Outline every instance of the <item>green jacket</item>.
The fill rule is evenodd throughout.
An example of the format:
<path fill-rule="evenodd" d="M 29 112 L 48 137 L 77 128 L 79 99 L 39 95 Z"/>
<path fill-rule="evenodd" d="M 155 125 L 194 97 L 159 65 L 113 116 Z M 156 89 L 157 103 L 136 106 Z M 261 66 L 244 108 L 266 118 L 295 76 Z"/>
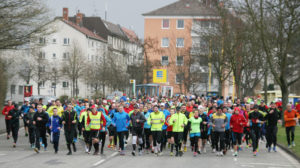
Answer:
<path fill-rule="evenodd" d="M 197 118 L 197 120 L 194 116 L 190 118 L 189 121 L 191 124 L 191 128 L 190 133 L 200 133 L 200 123 L 202 122 L 202 118 L 200 117 Z"/>
<path fill-rule="evenodd" d="M 79 121 L 80 122 L 82 126 L 84 126 L 85 131 L 90 131 L 90 128 L 88 124 L 87 126 L 87 120 L 88 116 L 87 115 L 87 111 L 85 111 L 81 113 Z"/>
<path fill-rule="evenodd" d="M 151 125 L 151 131 L 162 131 L 162 128 L 165 122 L 165 117 L 163 113 L 163 112 L 158 111 L 160 112 L 158 113 L 152 112 L 149 117 L 147 121 L 148 124 Z M 163 122 L 161 120 L 162 118 Z M 152 124 L 151 122 L 152 120 Z"/>
<path fill-rule="evenodd" d="M 170 123 L 168 124 L 173 126 L 173 130 L 171 131 L 176 132 L 182 132 L 184 131 L 184 127 L 181 126 L 183 125 L 187 125 L 188 120 L 187 119 L 185 115 L 181 113 L 176 113 L 172 115 L 169 122 Z"/>

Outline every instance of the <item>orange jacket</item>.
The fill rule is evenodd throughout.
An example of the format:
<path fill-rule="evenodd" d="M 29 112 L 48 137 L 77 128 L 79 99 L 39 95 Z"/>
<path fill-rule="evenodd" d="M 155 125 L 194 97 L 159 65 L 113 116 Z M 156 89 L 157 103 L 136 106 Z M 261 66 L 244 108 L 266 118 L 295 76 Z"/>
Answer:
<path fill-rule="evenodd" d="M 285 128 L 286 127 L 296 126 L 296 120 L 295 122 L 294 118 L 298 117 L 296 118 L 300 118 L 300 117 L 296 110 L 292 110 L 291 112 L 288 112 L 287 109 L 284 113 Z"/>

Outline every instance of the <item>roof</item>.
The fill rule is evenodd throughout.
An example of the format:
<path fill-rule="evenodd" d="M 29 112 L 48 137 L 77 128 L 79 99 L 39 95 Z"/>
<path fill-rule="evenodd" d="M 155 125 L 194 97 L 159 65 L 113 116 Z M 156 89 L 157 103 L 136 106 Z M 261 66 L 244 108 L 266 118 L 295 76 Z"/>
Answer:
<path fill-rule="evenodd" d="M 87 17 L 83 16 L 82 21 L 82 26 L 90 30 L 90 31 L 94 32 L 98 35 L 107 40 L 107 38 L 110 33 L 109 31 L 104 24 L 101 18 L 99 17 Z M 76 18 L 75 16 L 73 17 L 69 17 L 69 21 L 76 23 Z"/>
<path fill-rule="evenodd" d="M 123 32 L 121 26 L 117 24 L 112 23 L 107 21 L 103 21 L 103 22 L 108 30 L 109 30 L 111 34 L 117 36 L 126 40 L 128 39 L 127 35 Z"/>
<path fill-rule="evenodd" d="M 80 26 L 70 21 L 68 21 L 61 19 L 62 21 L 75 29 L 82 33 L 91 38 L 105 42 L 107 41 L 107 40 L 98 35 L 97 34 L 82 26 Z"/>
<path fill-rule="evenodd" d="M 138 43 L 139 41 L 138 37 L 134 31 L 126 28 L 124 27 L 122 27 L 123 32 L 126 34 L 130 42 Z"/>
<path fill-rule="evenodd" d="M 180 0 L 178 1 L 173 3 L 153 11 L 143 14 L 143 16 L 217 16 L 217 14 L 214 9 L 209 6 L 198 0 Z"/>

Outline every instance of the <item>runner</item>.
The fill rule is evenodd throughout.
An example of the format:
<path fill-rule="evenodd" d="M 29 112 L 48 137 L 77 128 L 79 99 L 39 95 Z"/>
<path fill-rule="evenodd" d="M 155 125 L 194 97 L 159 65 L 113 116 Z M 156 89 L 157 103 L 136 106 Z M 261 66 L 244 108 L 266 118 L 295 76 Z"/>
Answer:
<path fill-rule="evenodd" d="M 60 133 L 60 131 L 62 127 L 62 119 L 58 116 L 58 112 L 56 108 L 53 108 L 53 116 L 50 117 L 49 120 L 48 124 L 49 128 L 51 131 L 51 140 L 50 140 L 53 144 L 54 146 L 55 154 L 57 154 L 59 145 Z"/>
<path fill-rule="evenodd" d="M 146 148 L 146 153 L 149 154 L 151 147 L 150 149 L 151 140 L 150 142 L 151 136 L 151 125 L 147 123 L 149 122 L 145 122 L 144 125 L 144 141 L 143 139 L 144 145 L 145 150 Z M 150 116 L 150 113 L 147 106 L 144 106 L 143 113 L 146 120 L 147 121 Z"/>
<path fill-rule="evenodd" d="M 128 128 L 130 123 L 130 119 L 129 115 L 125 112 L 123 106 L 119 106 L 118 109 L 119 112 L 117 112 L 115 113 L 113 118 L 112 119 L 112 123 L 116 128 L 117 134 L 119 139 L 120 155 L 125 155 L 124 146 L 124 136 L 127 131 L 128 133 Z"/>
<path fill-rule="evenodd" d="M 267 110 L 266 121 L 267 135 L 266 133 L 267 144 L 268 152 L 271 152 L 271 148 L 273 143 L 273 151 L 276 152 L 277 152 L 276 148 L 277 144 L 277 130 L 278 132 L 277 123 L 280 122 L 281 122 L 281 115 L 280 111 L 276 108 L 276 104 L 272 102 L 271 104 L 271 108 L 270 108 Z"/>
<path fill-rule="evenodd" d="M 288 144 L 288 148 L 295 147 L 296 145 L 294 141 L 295 133 L 295 127 L 298 120 L 298 118 L 300 118 L 299 114 L 294 110 L 292 109 L 292 105 L 290 104 L 287 105 L 287 109 L 284 113 L 284 117 L 286 132 L 287 140 Z"/>
<path fill-rule="evenodd" d="M 147 121 L 150 126 L 151 124 L 151 131 L 153 139 L 154 152 L 157 156 L 162 154 L 161 151 L 162 153 L 160 146 L 161 144 L 162 128 L 165 122 L 165 117 L 163 113 L 164 112 L 160 112 L 157 105 L 153 107 L 154 112 L 151 113 L 150 116 Z"/>
<path fill-rule="evenodd" d="M 102 119 L 101 122 L 102 127 L 106 128 L 105 129 L 101 129 L 100 131 L 99 138 L 99 146 L 101 142 L 101 148 L 100 153 L 102 156 L 104 152 L 105 140 L 106 140 L 107 128 L 108 127 L 111 125 L 111 121 L 110 117 L 105 114 L 107 113 L 102 112 L 103 116 L 104 114 L 105 121 L 105 125 L 103 124 L 104 122 Z"/>
<path fill-rule="evenodd" d="M 130 116 L 130 122 L 132 126 L 132 144 L 133 148 L 132 155 L 135 156 L 137 141 L 139 145 L 140 146 L 138 150 L 139 151 L 139 155 L 142 155 L 143 143 L 143 125 L 146 120 L 143 114 L 139 111 L 139 107 L 136 105 L 135 104 L 134 109 L 133 113 Z"/>
<path fill-rule="evenodd" d="M 11 125 L 10 122 L 10 118 L 8 118 L 9 111 L 13 109 L 14 109 L 14 107 L 11 100 L 9 100 L 8 99 L 7 104 L 4 108 L 3 107 L 2 114 L 5 115 L 5 123 L 6 125 L 7 139 L 11 138 L 10 137 L 11 128 L 10 125 Z"/>
<path fill-rule="evenodd" d="M 85 144 L 85 152 L 89 154 L 91 150 L 92 144 L 90 143 L 91 141 L 90 131 L 90 127 L 87 123 L 87 119 L 90 112 L 91 114 L 92 110 L 89 108 L 81 112 L 79 121 L 81 125 L 83 133 L 84 140 Z"/>
<path fill-rule="evenodd" d="M 188 121 L 189 121 L 191 126 L 190 133 L 190 137 L 192 144 L 191 142 L 192 150 L 193 151 L 194 151 L 193 155 L 195 156 L 193 157 L 196 157 L 198 152 L 199 155 L 200 153 L 198 149 L 198 141 L 201 135 L 200 132 L 200 125 L 202 121 L 202 119 L 203 118 L 199 117 L 199 111 L 197 110 L 194 111 L 194 116 L 189 119 Z"/>
<path fill-rule="evenodd" d="M 28 125 L 25 120 L 27 113 L 28 115 L 30 105 L 28 100 L 27 99 L 23 100 L 25 101 L 24 105 L 20 108 L 22 109 L 20 110 L 23 117 L 23 120 L 25 132 L 25 136 L 28 136 Z"/>
<path fill-rule="evenodd" d="M 76 124 L 78 121 L 77 115 L 75 111 L 74 112 L 73 107 L 71 103 L 70 102 L 67 106 L 67 107 L 66 111 L 63 112 L 62 117 L 62 124 L 64 124 L 65 137 L 67 145 L 68 151 L 67 155 L 72 155 L 71 147 L 71 143 L 73 147 L 73 152 L 76 152 L 76 146 L 74 140 L 75 133 L 76 129 Z"/>
<path fill-rule="evenodd" d="M 208 118 L 206 114 L 204 112 L 205 108 L 203 106 L 199 108 L 199 116 L 201 117 L 202 121 L 200 125 L 201 131 L 201 142 L 202 142 L 200 146 L 198 147 L 202 146 L 201 147 L 200 153 L 206 153 L 206 147 L 205 149 L 206 142 L 208 138 Z"/>
<path fill-rule="evenodd" d="M 37 105 L 37 111 L 34 115 L 33 120 L 33 124 L 34 124 L 36 128 L 35 131 L 36 137 L 35 144 L 36 142 L 35 149 L 34 149 L 36 153 L 39 153 L 40 149 L 40 138 L 42 138 L 42 143 L 44 144 L 44 148 L 45 152 L 47 149 L 47 145 L 46 130 L 46 125 L 49 119 L 48 114 L 42 110 L 42 105 L 38 104 L 40 105 Z"/>
<path fill-rule="evenodd" d="M 162 128 L 162 139 L 161 152 L 164 148 L 165 149 L 167 142 L 167 126 L 165 123 Z M 165 103 L 161 103 L 160 106 L 160 111 L 162 111 L 165 117 L 166 117 L 169 115 L 170 115 L 170 113 L 168 109 L 166 109 L 166 105 Z M 165 120 L 167 119 L 165 118 Z"/>
<path fill-rule="evenodd" d="M 25 122 L 27 123 L 28 127 L 29 137 L 29 141 L 32 149 L 36 148 L 35 147 L 35 143 L 36 133 L 35 135 L 36 130 L 34 129 L 36 129 L 34 123 L 33 125 L 34 114 L 35 116 L 35 111 L 33 107 L 31 105 L 29 108 L 29 111 L 27 115 L 25 115 Z"/>
<path fill-rule="evenodd" d="M 230 127 L 232 130 L 233 142 L 234 148 L 234 152 L 233 156 L 238 156 L 238 152 L 241 147 L 242 135 L 244 128 L 244 127 L 247 123 L 245 118 L 244 116 L 240 114 L 240 109 L 236 107 L 234 110 L 232 117 L 231 115 L 230 123 Z"/>
<path fill-rule="evenodd" d="M 175 107 L 172 107 L 170 111 L 170 116 L 169 114 L 166 118 L 165 124 L 169 127 L 167 127 L 167 139 L 168 143 L 170 146 L 171 147 L 170 156 L 173 156 L 174 143 L 174 139 L 172 129 L 173 129 L 172 125 L 169 124 L 171 117 L 175 112 Z"/>
<path fill-rule="evenodd" d="M 18 105 L 15 104 L 14 107 L 14 109 L 10 110 L 8 114 L 8 118 L 10 119 L 10 126 L 12 133 L 14 143 L 13 141 L 13 146 L 15 149 L 18 138 L 19 124 L 20 126 L 19 121 L 20 118 L 21 120 L 21 113 L 18 108 Z"/>
<path fill-rule="evenodd" d="M 183 115 L 181 112 L 181 110 L 179 106 L 177 109 L 177 112 L 171 116 L 171 118 L 168 124 L 172 126 L 172 130 L 175 144 L 176 153 L 175 157 L 180 156 L 180 158 L 183 154 L 181 147 L 182 145 L 183 135 L 184 129 L 188 122 L 187 118 L 184 113 Z"/>

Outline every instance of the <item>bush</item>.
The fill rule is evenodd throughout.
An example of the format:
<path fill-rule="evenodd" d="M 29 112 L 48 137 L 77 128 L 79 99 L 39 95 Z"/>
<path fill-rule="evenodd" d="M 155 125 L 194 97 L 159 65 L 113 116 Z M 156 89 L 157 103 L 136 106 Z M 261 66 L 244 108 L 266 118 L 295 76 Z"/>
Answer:
<path fill-rule="evenodd" d="M 62 104 L 67 100 L 70 98 L 66 95 L 63 95 L 59 97 L 59 99 Z"/>

